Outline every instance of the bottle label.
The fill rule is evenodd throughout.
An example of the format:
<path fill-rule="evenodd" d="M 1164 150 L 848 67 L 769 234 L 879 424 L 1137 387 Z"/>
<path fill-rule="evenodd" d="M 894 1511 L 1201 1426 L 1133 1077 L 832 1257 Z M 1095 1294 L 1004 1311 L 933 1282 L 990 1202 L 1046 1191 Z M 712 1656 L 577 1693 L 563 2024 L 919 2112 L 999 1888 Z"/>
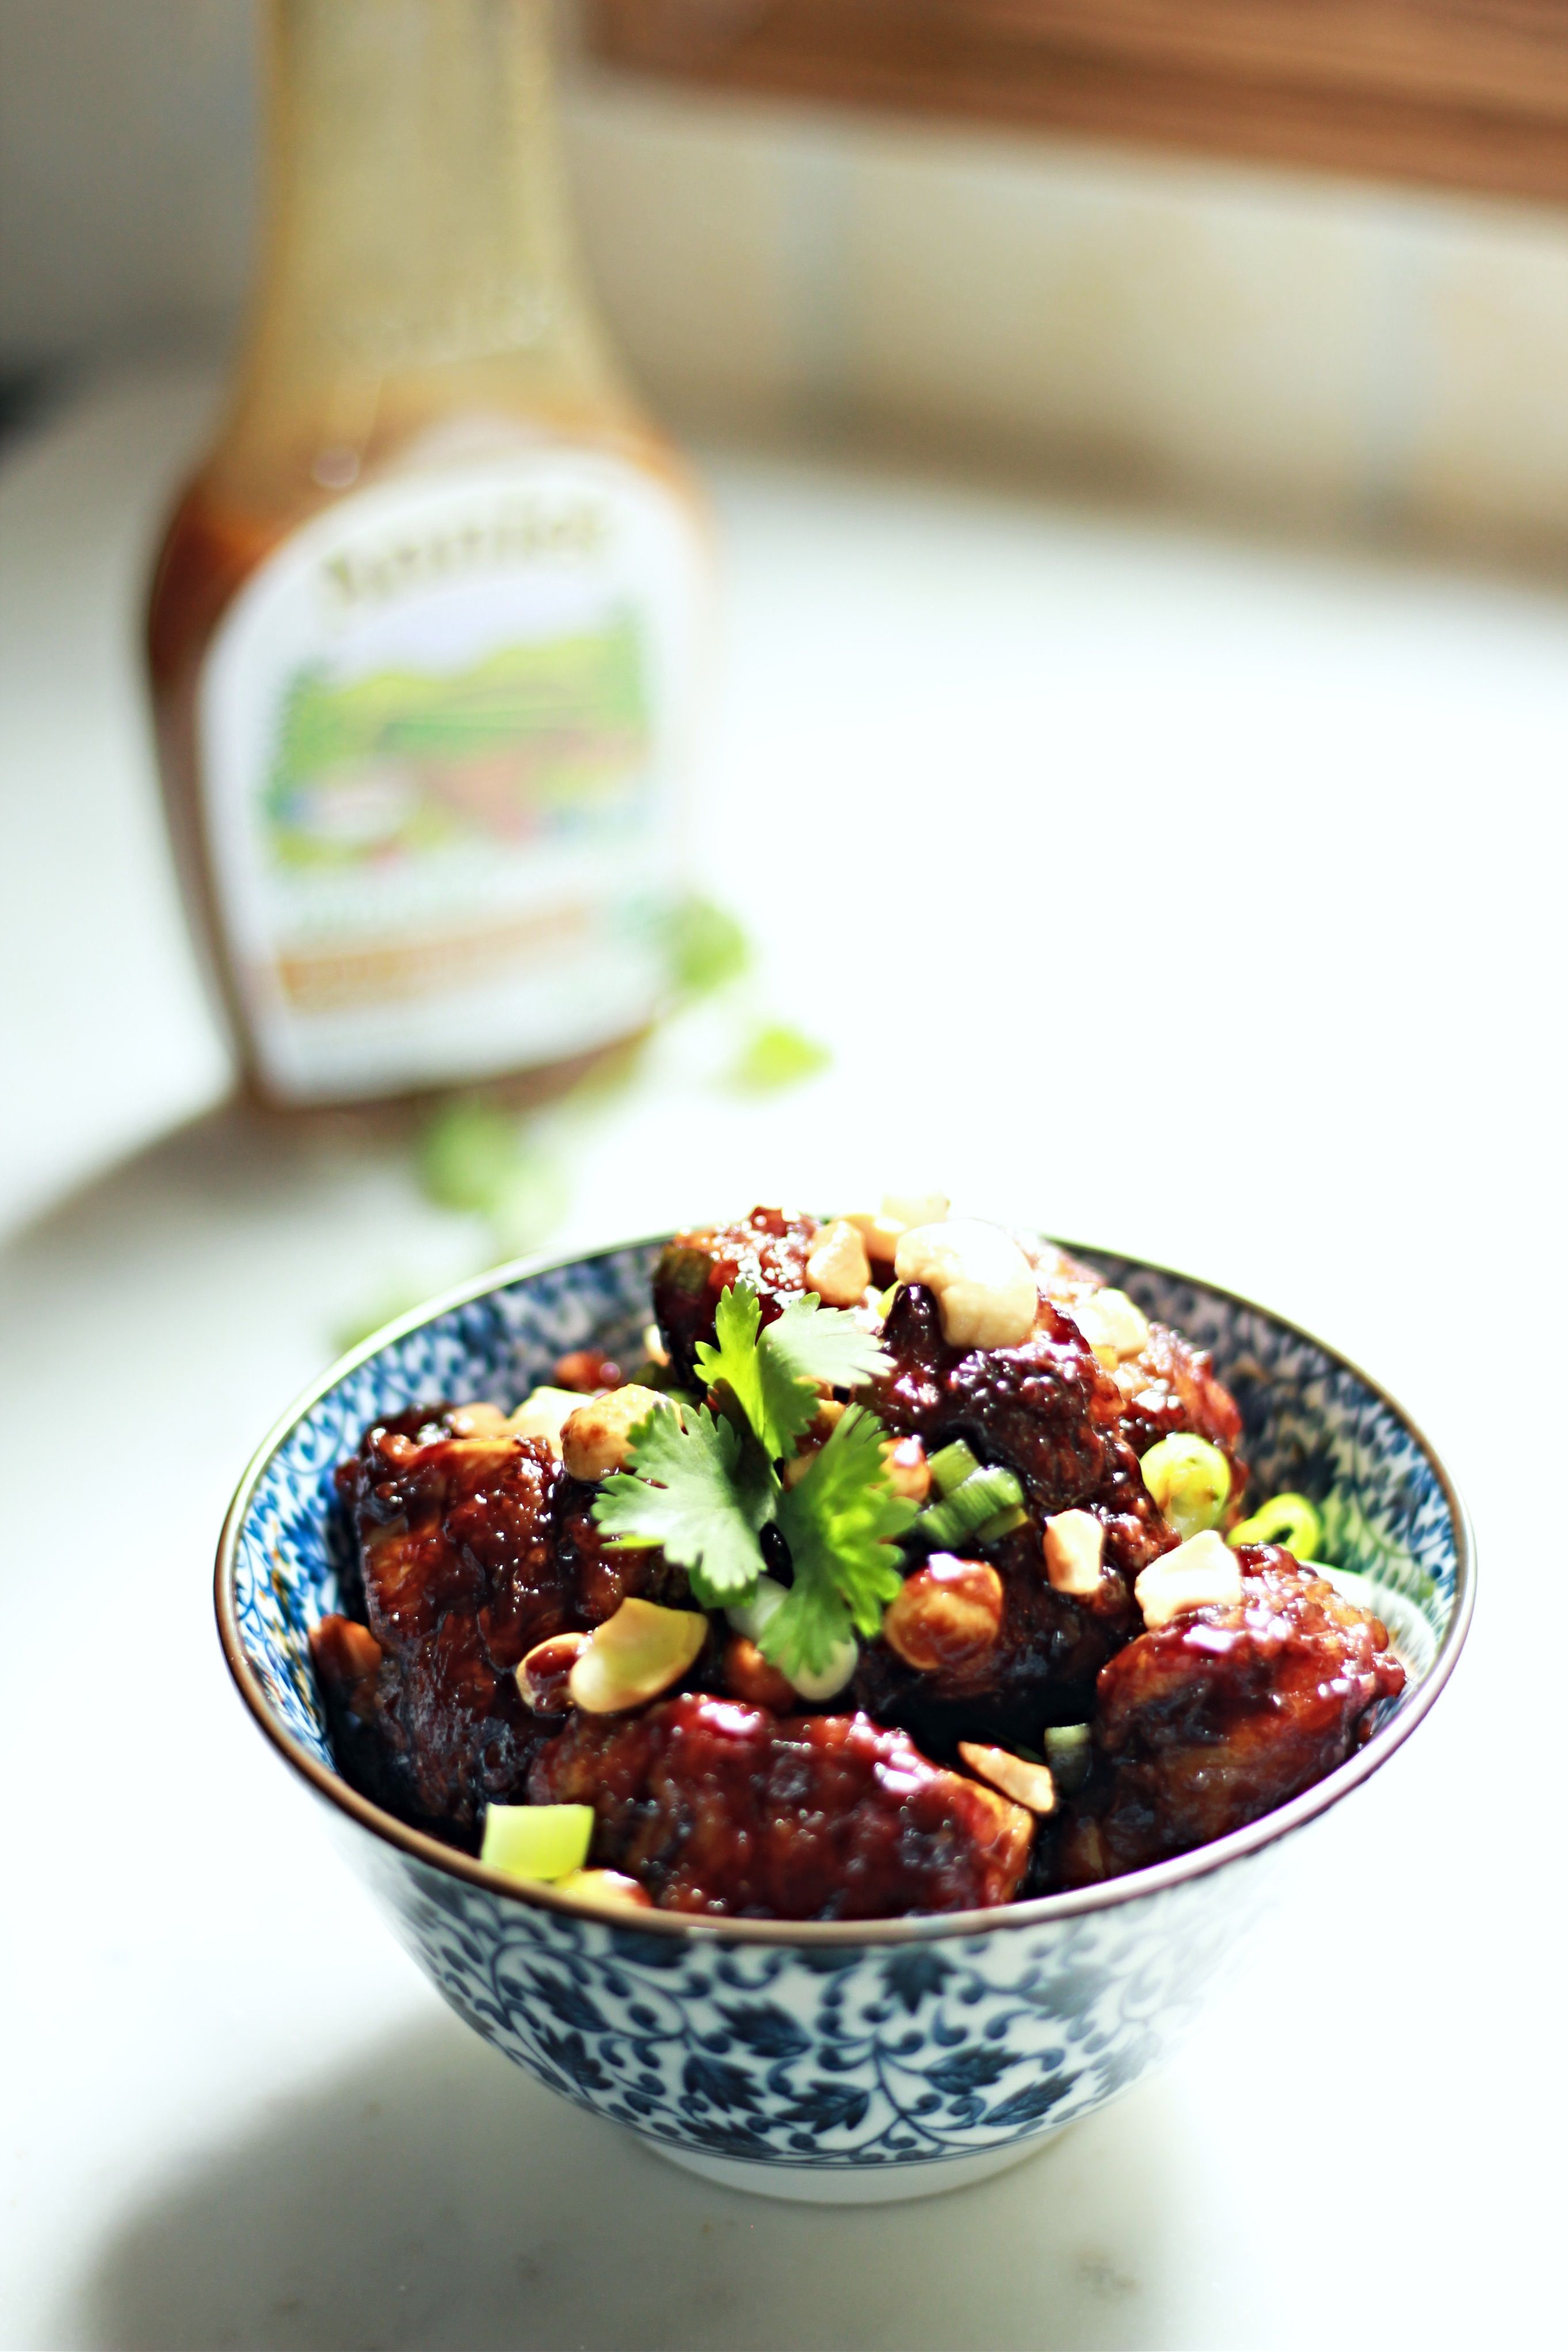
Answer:
<path fill-rule="evenodd" d="M 373 1097 L 543 1064 L 632 1033 L 654 1011 L 662 978 L 661 923 L 679 878 L 681 805 L 704 564 L 690 513 L 674 491 L 615 457 L 554 447 L 531 456 L 389 483 L 350 496 L 293 534 L 246 583 L 214 636 L 196 713 L 211 860 L 237 982 L 266 1083 L 295 1102 Z"/>

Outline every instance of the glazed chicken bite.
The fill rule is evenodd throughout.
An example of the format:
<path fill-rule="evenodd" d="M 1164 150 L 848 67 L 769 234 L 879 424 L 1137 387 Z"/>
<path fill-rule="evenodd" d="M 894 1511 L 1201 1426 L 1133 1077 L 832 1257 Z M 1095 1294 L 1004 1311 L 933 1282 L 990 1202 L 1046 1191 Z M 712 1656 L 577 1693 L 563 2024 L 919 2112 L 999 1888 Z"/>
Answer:
<path fill-rule="evenodd" d="M 591 1516 L 591 1490 L 570 1476 L 544 1440 L 517 1436 L 494 1407 L 415 1412 L 371 1428 L 336 1479 L 357 1534 L 366 1625 L 330 1616 L 316 1631 L 312 1654 L 331 1712 L 363 1756 L 371 1729 L 386 1790 L 416 1820 L 470 1833 L 485 1804 L 519 1791 L 543 1730 L 519 1695 L 514 1670 L 528 1652 L 549 1636 L 603 1622 L 632 1593 L 670 1601 L 685 1598 L 685 1579 L 654 1550 L 608 1551 Z"/>
<path fill-rule="evenodd" d="M 988 1906 L 1011 1899 L 1030 1861 L 1031 1817 L 989 1788 L 930 1763 L 902 1731 L 881 1728 L 863 1715 L 778 1719 L 763 1707 L 689 1693 L 630 1718 L 576 1717 L 538 1756 L 529 1780 L 532 1802 L 591 1804 L 597 1815 L 590 1862 L 632 1875 L 664 1908 L 720 1916 L 859 1919 Z"/>
<path fill-rule="evenodd" d="M 901 1636 L 898 1610 L 892 1613 L 883 1639 L 866 1649 L 854 1686 L 856 1700 L 881 1719 L 908 1723 L 940 1748 L 959 1736 L 1036 1740 L 1041 1722 L 1077 1719 L 1088 1706 L 1096 1674 L 1141 1623 L 1131 1588 L 1138 1572 L 1175 1541 L 1139 1476 L 1137 1462 L 1119 1431 L 1122 1400 L 1114 1381 L 1068 1316 L 1043 1301 L 1034 1332 L 1018 1348 L 974 1349 L 947 1344 L 931 1290 L 916 1283 L 899 1290 L 882 1338 L 893 1369 L 867 1392 L 873 1408 L 891 1433 L 919 1437 L 927 1456 L 960 1439 L 980 1461 L 1012 1469 L 1025 1490 L 1026 1525 L 979 1549 L 997 1585 L 999 1609 L 988 1640 L 977 1618 L 974 1639 L 921 1650 Z M 1091 1593 L 1071 1594 L 1054 1587 L 1041 1545 L 1045 1522 L 1069 1511 L 1087 1512 L 1098 1524 L 1101 1572 Z M 918 1569 L 904 1591 L 918 1600 Z"/>
<path fill-rule="evenodd" d="M 1406 1679 L 1381 1622 L 1340 1598 L 1332 1586 L 1275 1546 L 1248 1546 L 1235 1555 L 1242 1576 L 1239 1602 L 1196 1609 L 1135 1638 L 1102 1670 L 1097 1685 L 1099 1759 L 1092 1780 L 1067 1811 L 1059 1849 L 1063 1882 L 1070 1886 L 1094 1883 L 1209 1843 L 1284 1802 L 1346 1759 L 1378 1701 L 1398 1695 Z"/>
<path fill-rule="evenodd" d="M 1195 1434 L 1221 1450 L 1229 1465 L 1233 1497 L 1239 1499 L 1248 1474 L 1239 1454 L 1243 1423 L 1237 1402 L 1214 1372 L 1211 1356 L 1169 1327 L 1147 1319 L 1122 1293 L 1107 1288 L 1102 1276 L 1048 1243 L 1031 1251 L 1041 1295 L 1078 1322 L 1092 1345 L 1095 1339 L 1121 1395 L 1120 1431 L 1139 1459 L 1160 1439 L 1177 1433 Z"/>
<path fill-rule="evenodd" d="M 763 1323 L 774 1319 L 785 1299 L 805 1290 L 807 1260 L 820 1227 L 817 1218 L 760 1205 L 734 1223 L 678 1233 L 664 1249 L 652 1278 L 655 1315 L 674 1368 L 683 1381 L 696 1381 L 696 1342 L 714 1342 L 716 1312 L 722 1292 L 740 1281 L 750 1285 L 758 1294 Z"/>

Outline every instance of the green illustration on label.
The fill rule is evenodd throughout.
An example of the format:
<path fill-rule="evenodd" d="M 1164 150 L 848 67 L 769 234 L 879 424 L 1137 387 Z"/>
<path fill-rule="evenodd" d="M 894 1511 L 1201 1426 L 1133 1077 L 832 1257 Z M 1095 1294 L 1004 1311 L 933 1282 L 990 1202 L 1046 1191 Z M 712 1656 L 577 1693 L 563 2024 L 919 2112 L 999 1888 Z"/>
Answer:
<path fill-rule="evenodd" d="M 261 825 L 273 865 L 291 872 L 398 864 L 460 843 L 488 840 L 512 847 L 612 828 L 632 817 L 650 763 L 652 730 L 643 648 L 634 612 L 622 608 L 601 628 L 505 647 L 456 673 L 391 669 L 337 685 L 317 666 L 295 670 L 284 696 L 276 750 L 261 798 Z"/>

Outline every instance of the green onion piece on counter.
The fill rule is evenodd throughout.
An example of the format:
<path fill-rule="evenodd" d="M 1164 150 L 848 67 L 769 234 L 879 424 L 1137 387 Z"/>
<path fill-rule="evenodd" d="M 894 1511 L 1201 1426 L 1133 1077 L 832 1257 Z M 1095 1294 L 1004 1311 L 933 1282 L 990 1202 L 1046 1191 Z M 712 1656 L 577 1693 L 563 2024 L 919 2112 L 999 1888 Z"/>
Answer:
<path fill-rule="evenodd" d="M 1218 1526 L 1230 1494 L 1230 1471 L 1220 1449 L 1194 1435 L 1177 1433 L 1160 1441 L 1143 1456 L 1140 1466 L 1145 1486 L 1170 1526 L 1184 1541 Z"/>
<path fill-rule="evenodd" d="M 1092 1763 L 1092 1735 L 1089 1724 L 1047 1727 L 1042 1734 L 1045 1756 L 1060 1792 L 1069 1795 L 1084 1784 Z"/>
<path fill-rule="evenodd" d="M 973 1540 L 982 1545 L 997 1542 L 1028 1524 L 1028 1513 L 1019 1506 L 998 1512 L 974 1530 Z"/>
<path fill-rule="evenodd" d="M 491 1804 L 486 1811 L 480 1858 L 482 1864 L 507 1875 L 531 1882 L 559 1880 L 585 1865 L 594 1824 L 593 1807 L 585 1804 L 521 1805 Z"/>
<path fill-rule="evenodd" d="M 1322 1517 L 1309 1499 L 1296 1492 L 1286 1492 L 1272 1497 L 1230 1532 L 1228 1540 L 1231 1545 L 1280 1544 L 1301 1562 L 1316 1561 L 1323 1538 Z"/>
<path fill-rule="evenodd" d="M 979 1466 L 977 1458 L 965 1442 L 959 1439 L 945 1446 L 930 1458 L 929 1466 L 932 1477 L 940 1496 L 946 1496 L 976 1473 Z"/>
<path fill-rule="evenodd" d="M 443 1105 L 424 1129 L 419 1142 L 419 1176 L 426 1197 L 441 1207 L 461 1212 L 488 1212 L 505 1196 L 525 1159 L 518 1118 L 479 1098 L 458 1098 Z"/>
<path fill-rule="evenodd" d="M 938 1502 L 921 1512 L 908 1533 L 932 1549 L 946 1549 L 965 1540 L 998 1514 L 1019 1507 L 1023 1500 L 1022 1486 L 1011 1472 L 1000 1467 L 978 1469 Z"/>

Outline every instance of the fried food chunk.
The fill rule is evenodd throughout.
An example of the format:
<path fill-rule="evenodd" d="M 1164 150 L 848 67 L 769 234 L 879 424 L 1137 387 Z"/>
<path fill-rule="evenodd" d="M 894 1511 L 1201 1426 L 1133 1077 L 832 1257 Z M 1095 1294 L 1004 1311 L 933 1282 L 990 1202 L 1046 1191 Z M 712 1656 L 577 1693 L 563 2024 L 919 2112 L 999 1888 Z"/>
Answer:
<path fill-rule="evenodd" d="M 570 1478 L 545 1444 L 482 1421 L 480 1435 L 463 1434 L 478 1416 L 430 1408 L 372 1427 L 336 1478 L 358 1536 L 367 1629 L 354 1628 L 381 1652 L 375 1666 L 334 1619 L 323 1621 L 313 1645 L 318 1672 L 336 1717 L 376 1728 L 384 1797 L 423 1822 L 471 1834 L 487 1801 L 508 1801 L 520 1790 L 535 1749 L 556 1724 L 539 1721 L 523 1703 L 512 1672 L 528 1650 L 552 1634 L 601 1623 L 632 1593 L 674 1601 L 686 1597 L 685 1577 L 655 1550 L 606 1551 L 590 1513 L 594 1490 Z"/>
<path fill-rule="evenodd" d="M 935 1753 L 949 1758 L 960 1738 L 1036 1747 L 1043 1722 L 1083 1720 L 1090 1708 L 1099 1671 L 1142 1622 L 1124 1580 L 1108 1576 L 1093 1604 L 1053 1592 L 1044 1573 L 1039 1533 L 1032 1525 L 984 1549 L 1001 1583 L 1002 1614 L 996 1640 L 988 1646 L 924 1670 L 908 1663 L 884 1637 L 865 1646 L 848 1693 L 854 1705 L 881 1721 L 903 1725 Z"/>
<path fill-rule="evenodd" d="M 597 1812 L 591 1863 L 632 1874 L 663 1908 L 718 1916 L 859 1919 L 997 1906 L 1012 1898 L 1030 1860 L 1031 1817 L 993 1790 L 930 1763 L 904 1732 L 881 1728 L 862 1715 L 782 1718 L 737 1701 L 690 1692 L 631 1718 L 577 1717 L 538 1754 L 528 1789 L 532 1802 L 591 1802 Z"/>
<path fill-rule="evenodd" d="M 1232 1497 L 1238 1505 L 1248 1475 L 1239 1450 L 1243 1432 L 1240 1408 L 1213 1371 L 1211 1356 L 1166 1326 L 1150 1322 L 1144 1348 L 1117 1365 L 1112 1376 L 1123 1398 L 1120 1431 L 1139 1460 L 1161 1438 L 1176 1433 L 1194 1434 L 1220 1448 L 1230 1465 Z M 1074 1300 L 1092 1297 L 1105 1286 L 1100 1275 L 1047 1243 L 1030 1247 L 1041 1295 L 1071 1314 Z"/>
<path fill-rule="evenodd" d="M 1098 1762 L 1091 1782 L 1067 1811 L 1059 1851 L 1065 1885 L 1093 1884 L 1209 1843 L 1284 1802 L 1345 1760 L 1377 1701 L 1396 1696 L 1406 1680 L 1383 1625 L 1275 1546 L 1241 1547 L 1242 1600 L 1236 1606 L 1202 1608 L 1133 1640 L 1098 1675 Z"/>
<path fill-rule="evenodd" d="M 945 1753 L 958 1737 L 1035 1744 L 1042 1720 L 1076 1720 L 1086 1711 L 1098 1671 L 1141 1624 L 1131 1587 L 1139 1571 L 1175 1542 L 1143 1483 L 1135 1456 L 1120 1433 L 1121 1391 L 1067 1315 L 1043 1301 L 1035 1332 L 1017 1349 L 964 1349 L 945 1341 L 936 1300 L 925 1285 L 900 1289 L 883 1334 L 893 1370 L 867 1392 L 867 1402 L 893 1433 L 921 1437 L 927 1455 L 962 1437 L 980 1460 L 1011 1468 L 1024 1486 L 1030 1524 L 983 1550 L 1003 1581 L 1003 1613 L 998 1639 L 988 1650 L 932 1673 L 915 1673 L 881 1640 L 866 1649 L 853 1689 L 855 1701 L 881 1719 L 904 1723 Z M 1051 1590 L 1041 1550 L 1044 1519 L 1074 1507 L 1091 1509 L 1103 1525 L 1105 1574 L 1093 1599 L 1076 1599 Z"/>
<path fill-rule="evenodd" d="M 1210 1355 L 1164 1325 L 1150 1324 L 1148 1342 L 1139 1355 L 1118 1365 L 1113 1376 L 1124 1399 L 1121 1430 L 1139 1459 L 1164 1436 L 1178 1433 L 1195 1434 L 1218 1447 L 1227 1457 L 1231 1472 L 1231 1517 L 1237 1516 L 1248 1472 L 1239 1451 L 1243 1433 L 1240 1411 L 1234 1399 L 1214 1373 Z"/>
<path fill-rule="evenodd" d="M 892 1360 L 892 1371 L 864 1391 L 864 1401 L 894 1435 L 919 1434 L 928 1455 L 961 1436 L 983 1461 L 1005 1464 L 1021 1479 L 1030 1514 L 1039 1518 L 1103 1497 L 1120 1507 L 1111 1515 L 1127 1523 L 1106 1534 L 1114 1564 L 1134 1573 L 1165 1546 L 1157 1513 L 1138 1475 L 1136 1460 L 1119 1434 L 1122 1392 L 1067 1315 L 1043 1300 L 1035 1329 L 1020 1346 L 998 1349 L 955 1348 L 945 1339 L 935 1295 L 917 1282 L 900 1289 L 885 1323 L 882 1345 Z"/>
<path fill-rule="evenodd" d="M 821 1223 L 814 1217 L 760 1205 L 735 1223 L 679 1233 L 664 1248 L 653 1276 L 653 1294 L 656 1318 L 674 1369 L 685 1381 L 696 1381 L 695 1345 L 715 1340 L 715 1309 L 725 1288 L 743 1280 L 758 1291 L 763 1324 L 775 1319 L 786 1299 L 805 1290 L 805 1266 Z"/>
<path fill-rule="evenodd" d="M 351 1511 L 358 1538 L 369 1633 L 382 1653 L 375 1696 L 384 1769 L 415 1818 L 460 1832 L 472 1830 L 486 1801 L 510 1794 L 523 1780 L 539 1731 L 509 1671 L 535 1642 L 574 1622 L 570 1576 L 556 1542 L 556 1519 L 564 1473 L 544 1445 L 498 1430 L 477 1436 L 454 1435 L 447 1415 L 417 1411 L 369 1430 L 359 1451 L 338 1473 L 339 1492 Z M 331 1677 L 331 1659 L 319 1633 L 315 1654 L 325 1684 Z"/>

